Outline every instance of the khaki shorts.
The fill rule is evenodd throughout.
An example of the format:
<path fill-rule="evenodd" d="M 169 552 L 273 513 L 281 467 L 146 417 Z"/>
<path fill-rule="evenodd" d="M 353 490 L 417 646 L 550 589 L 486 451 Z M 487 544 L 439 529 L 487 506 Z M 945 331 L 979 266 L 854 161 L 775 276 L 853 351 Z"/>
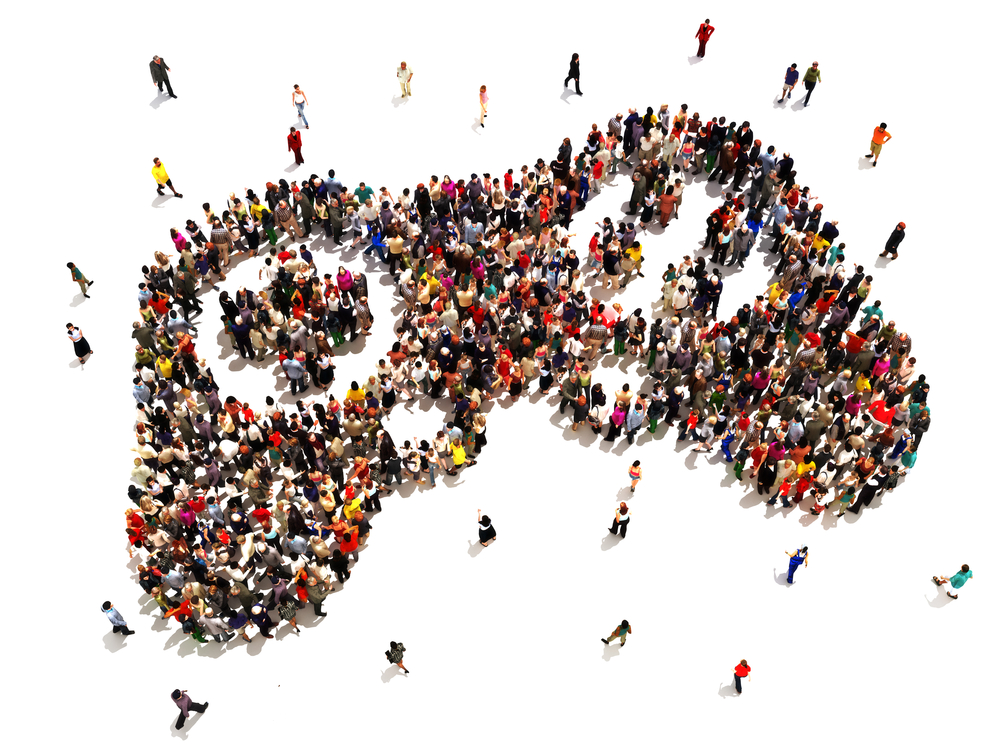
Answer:
<path fill-rule="evenodd" d="M 878 156 L 880 153 L 882 148 L 882 144 L 877 144 L 876 142 L 872 141 L 870 145 L 871 152 L 874 156 Z"/>

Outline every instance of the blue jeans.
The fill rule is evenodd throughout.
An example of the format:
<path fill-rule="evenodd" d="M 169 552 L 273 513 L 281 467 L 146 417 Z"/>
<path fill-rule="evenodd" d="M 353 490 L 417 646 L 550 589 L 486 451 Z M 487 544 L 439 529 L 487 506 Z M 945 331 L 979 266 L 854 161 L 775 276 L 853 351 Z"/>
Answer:
<path fill-rule="evenodd" d="M 309 123 L 304 114 L 304 110 L 305 104 L 304 102 L 299 102 L 294 104 L 298 111 L 299 116 L 303 121 L 308 128 Z"/>
<path fill-rule="evenodd" d="M 433 465 L 429 465 L 428 471 L 430 483 L 432 486 L 435 485 L 435 470 Z"/>
<path fill-rule="evenodd" d="M 789 584 L 793 583 L 793 577 L 795 571 L 799 565 L 798 563 L 790 562 L 788 572 L 787 581 Z"/>

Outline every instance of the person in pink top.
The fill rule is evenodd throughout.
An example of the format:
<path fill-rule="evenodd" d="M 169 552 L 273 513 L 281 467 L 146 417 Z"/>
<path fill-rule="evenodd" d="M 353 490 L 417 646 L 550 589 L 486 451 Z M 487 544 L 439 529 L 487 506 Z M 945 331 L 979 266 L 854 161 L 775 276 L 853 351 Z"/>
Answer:
<path fill-rule="evenodd" d="M 487 107 L 489 98 L 486 92 L 486 86 L 482 85 L 480 88 L 479 98 L 480 108 L 480 127 L 484 127 L 484 119 L 487 115 Z"/>

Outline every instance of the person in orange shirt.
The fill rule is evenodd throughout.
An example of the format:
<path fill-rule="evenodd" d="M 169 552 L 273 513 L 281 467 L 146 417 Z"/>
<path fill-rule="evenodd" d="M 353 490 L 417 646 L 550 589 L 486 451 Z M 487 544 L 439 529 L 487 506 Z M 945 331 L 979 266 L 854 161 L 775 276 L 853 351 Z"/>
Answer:
<path fill-rule="evenodd" d="M 872 167 L 877 166 L 877 161 L 883 145 L 893 138 L 890 133 L 886 130 L 887 124 L 883 121 L 878 127 L 874 129 L 873 135 L 870 146 L 871 151 L 865 158 L 875 157 L 872 162 Z"/>

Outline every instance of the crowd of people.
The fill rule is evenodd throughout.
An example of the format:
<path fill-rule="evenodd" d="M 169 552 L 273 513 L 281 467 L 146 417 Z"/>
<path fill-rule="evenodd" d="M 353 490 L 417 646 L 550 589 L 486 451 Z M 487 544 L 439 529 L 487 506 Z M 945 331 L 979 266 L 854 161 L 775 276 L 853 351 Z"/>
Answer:
<path fill-rule="evenodd" d="M 297 632 L 296 612 L 311 604 L 319 617 L 328 594 L 347 581 L 394 481 L 435 487 L 441 475 L 467 470 L 486 445 L 486 407 L 504 397 L 514 403 L 533 386 L 545 396 L 555 390 L 571 431 L 586 426 L 609 442 L 672 427 L 699 452 L 720 448 L 738 478 L 785 507 L 803 502 L 810 513 L 859 511 L 913 468 L 920 440 L 929 427 L 928 382 L 916 373 L 910 337 L 885 315 L 862 266 L 849 266 L 836 221 L 823 221 L 824 209 L 797 177 L 792 156 L 765 149 L 748 124 L 662 107 L 611 117 L 605 129 L 594 124 L 579 150 L 566 137 L 552 161 L 454 181 L 446 175 L 398 192 L 343 184 L 334 170 L 296 182 L 267 182 L 263 193 L 230 194 L 220 214 L 204 203 L 204 219 L 174 229 L 139 283 L 133 389 L 136 402 L 135 453 L 126 517 L 129 551 L 144 550 L 137 578 L 147 594 L 195 640 L 267 637 L 285 620 Z M 643 273 L 641 236 L 653 223 L 677 220 L 683 191 L 700 172 L 729 187 L 708 219 L 703 255 L 686 256 L 663 271 L 662 309 L 628 311 L 590 295 L 596 287 L 617 292 Z M 364 382 L 353 381 L 340 401 L 333 391 L 336 349 L 372 331 L 366 273 L 323 263 L 337 252 L 314 257 L 308 242 L 315 235 L 376 255 L 406 308 L 393 324 L 397 340 Z M 213 289 L 234 355 L 263 368 L 279 363 L 295 401 L 287 406 L 271 397 L 256 405 L 224 388 L 196 349 L 197 324 Z M 757 298 L 720 317 L 723 267 L 744 264 L 757 244 L 778 259 L 774 279 Z M 628 216 L 597 218 L 585 252 L 571 246 L 571 222 L 617 173 L 632 175 Z M 399 399 L 436 399 L 448 413 L 436 435 L 404 441 L 390 433 L 388 418 Z M 594 380 L 597 361 L 640 360 L 641 384 L 607 389 Z M 216 286 L 236 262 L 259 262 L 260 289 L 229 293 Z M 488 516 L 479 516 L 482 545 L 496 538 Z M 614 525 L 625 535 L 629 512 L 624 502 Z"/>

